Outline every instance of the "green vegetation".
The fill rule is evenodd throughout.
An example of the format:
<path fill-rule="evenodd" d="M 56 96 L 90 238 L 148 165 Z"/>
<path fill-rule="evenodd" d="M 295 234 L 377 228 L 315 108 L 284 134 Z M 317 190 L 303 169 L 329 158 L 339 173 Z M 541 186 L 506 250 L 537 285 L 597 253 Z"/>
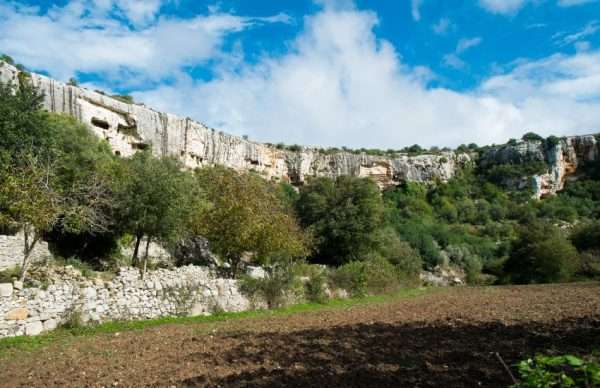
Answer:
<path fill-rule="evenodd" d="M 40 239 L 46 239 L 56 255 L 81 261 L 94 270 L 106 270 L 128 262 L 119 255 L 119 244 L 133 244 L 132 264 L 146 269 L 149 244 L 154 241 L 170 249 L 183 240 L 201 236 L 208 239 L 211 249 L 236 277 L 245 264 L 259 264 L 271 271 L 265 282 L 248 286 L 279 305 L 273 284 L 286 284 L 283 269 L 300 260 L 327 265 L 331 269 L 309 276 L 303 287 L 310 300 L 322 300 L 326 287 L 344 284 L 353 294 L 380 293 L 415 283 L 421 270 L 451 266 L 465 273 L 468 283 L 494 282 L 547 282 L 599 276 L 598 219 L 600 215 L 600 164 L 587 163 L 586 177 L 569 183 L 561 194 L 541 201 L 531 200 L 529 192 L 505 186 L 506 180 L 519 180 L 547 169 L 546 163 L 528 155 L 511 164 L 492 160 L 486 168 L 467 167 L 447 182 L 435 182 L 428 185 L 408 182 L 383 192 L 369 179 L 350 177 L 310 179 L 299 191 L 288 184 L 268 182 L 255 173 L 241 173 L 218 167 L 187 171 L 174 159 L 154 157 L 146 151 L 129 158 L 116 157 L 105 142 L 98 140 L 88 129 L 71 118 L 41 111 L 42 95 L 25 80 L 17 87 L 0 84 L 0 222 L 2 230 L 26 230 L 27 237 L 21 275 L 26 276 L 29 253 Z M 441 152 L 437 147 L 427 150 L 415 145 L 401 151 L 412 154 Z M 474 144 L 460 146 L 465 153 L 483 150 Z M 552 136 L 544 141 L 548 147 L 560 140 Z M 526 134 L 526 140 L 539 140 L 537 135 Z M 377 155 L 380 151 L 363 149 L 359 151 Z"/>
<path fill-rule="evenodd" d="M 112 95 L 111 97 L 122 102 L 129 104 L 134 104 L 135 102 L 132 96 L 128 95 Z"/>
<path fill-rule="evenodd" d="M 522 360 L 518 365 L 521 382 L 513 386 L 516 388 L 561 387 L 591 387 L 600 386 L 600 365 L 596 357 L 590 357 L 586 359 L 579 358 L 572 355 L 564 355 L 560 356 L 537 356 L 533 359 Z"/>
<path fill-rule="evenodd" d="M 278 316 L 286 316 L 299 313 L 330 310 L 345 309 L 360 305 L 391 302 L 395 300 L 413 298 L 421 296 L 431 292 L 442 292 L 431 288 L 410 288 L 401 290 L 392 294 L 330 300 L 324 303 L 312 303 L 297 304 L 292 306 L 267 310 L 253 310 L 241 312 L 222 312 L 207 316 L 185 317 L 166 317 L 154 319 L 131 321 L 114 321 L 100 324 L 83 326 L 75 324 L 36 336 L 26 336 L 12 337 L 0 339 L 0 358 L 8 356 L 12 350 L 25 351 L 36 351 L 53 343 L 70 341 L 77 338 L 102 334 L 111 334 L 125 331 L 140 330 L 168 324 L 198 325 L 242 319 L 257 319 Z"/>

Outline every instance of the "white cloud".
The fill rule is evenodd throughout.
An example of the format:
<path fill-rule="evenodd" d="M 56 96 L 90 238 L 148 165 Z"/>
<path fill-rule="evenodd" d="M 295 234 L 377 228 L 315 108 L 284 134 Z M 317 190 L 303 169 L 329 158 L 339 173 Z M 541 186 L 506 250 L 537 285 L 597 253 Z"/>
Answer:
<path fill-rule="evenodd" d="M 451 22 L 448 18 L 442 17 L 437 23 L 432 26 L 432 30 L 438 35 L 442 35 L 446 34 L 451 26 Z"/>
<path fill-rule="evenodd" d="M 528 0 L 479 0 L 479 5 L 488 11 L 493 13 L 500 14 L 513 14 L 525 5 Z"/>
<path fill-rule="evenodd" d="M 471 48 L 477 46 L 482 43 L 482 38 L 480 37 L 475 37 L 473 38 L 466 38 L 460 39 L 458 43 L 457 42 L 456 53 L 458 54 L 462 53 Z"/>
<path fill-rule="evenodd" d="M 79 72 L 98 73 L 113 79 L 135 84 L 178 76 L 183 66 L 203 63 L 218 56 L 225 36 L 261 23 L 288 22 L 289 18 L 285 15 L 262 18 L 251 18 L 222 13 L 216 13 L 183 19 L 155 16 L 160 8 L 160 1 L 143 2 L 144 5 L 134 5 L 135 1 L 127 0 L 72 0 L 63 7 L 54 7 L 44 14 L 33 8 L 24 8 L 18 5 L 0 5 L 0 46 L 5 51 L 32 69 L 44 69 L 53 76 L 64 80 Z M 132 24 L 152 22 L 139 28 L 131 28 L 112 17 L 115 9 L 123 12 Z"/>
<path fill-rule="evenodd" d="M 465 69 L 468 67 L 467 63 L 460 58 L 460 55 L 471 48 L 480 45 L 483 39 L 479 37 L 475 37 L 473 38 L 463 38 L 459 40 L 456 47 L 455 52 L 444 55 L 442 59 L 445 66 L 451 67 L 458 70 Z"/>
<path fill-rule="evenodd" d="M 596 19 L 586 24 L 583 29 L 577 32 L 570 34 L 563 32 L 558 33 L 553 36 L 554 41 L 561 46 L 572 44 L 582 39 L 595 34 L 600 30 L 600 24 Z"/>
<path fill-rule="evenodd" d="M 424 0 L 411 0 L 411 14 L 413 18 L 415 21 L 419 21 L 421 18 L 420 9 L 422 5 Z"/>
<path fill-rule="evenodd" d="M 581 5 L 591 3 L 598 1 L 599 0 L 558 0 L 558 5 L 562 7 L 568 7 Z"/>
<path fill-rule="evenodd" d="M 600 125 L 600 103 L 591 101 L 600 89 L 594 77 L 600 67 L 596 56 L 586 55 L 555 57 L 539 62 L 523 61 L 510 72 L 492 78 L 473 91 L 460 93 L 443 88 L 431 88 L 426 85 L 432 76 L 428 69 L 406 67 L 390 43 L 375 36 L 372 30 L 379 20 L 372 12 L 326 10 L 305 20 L 305 29 L 291 45 L 291 52 L 281 57 L 266 57 L 255 65 L 244 65 L 235 72 L 224 71 L 218 79 L 206 82 L 188 79 L 171 86 L 164 86 L 153 91 L 136 94 L 136 98 L 154 106 L 200 119 L 217 128 L 262 141 L 325 145 L 391 148 L 415 143 L 444 146 L 473 141 L 481 144 L 500 143 L 511 137 L 519 137 L 527 129 L 534 129 L 543 135 L 581 133 Z"/>

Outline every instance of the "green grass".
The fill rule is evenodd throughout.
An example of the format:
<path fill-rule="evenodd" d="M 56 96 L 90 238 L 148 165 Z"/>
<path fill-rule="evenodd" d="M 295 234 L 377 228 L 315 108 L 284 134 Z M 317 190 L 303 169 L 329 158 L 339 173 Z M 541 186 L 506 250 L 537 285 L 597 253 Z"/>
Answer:
<path fill-rule="evenodd" d="M 0 339 L 0 358 L 5 357 L 12 351 L 33 351 L 56 342 L 67 342 L 77 338 L 102 334 L 144 329 L 167 324 L 197 324 L 244 319 L 252 319 L 279 316 L 284 316 L 315 311 L 343 309 L 361 305 L 391 302 L 395 300 L 417 297 L 435 291 L 439 291 L 443 289 L 425 288 L 405 289 L 389 295 L 377 295 L 358 298 L 340 299 L 331 300 L 324 304 L 314 303 L 299 304 L 283 308 L 268 310 L 256 310 L 233 313 L 220 313 L 208 316 L 186 317 L 166 317 L 148 320 L 126 321 L 114 321 L 95 325 L 70 328 L 62 328 L 37 336 L 30 337 L 23 336 Z"/>

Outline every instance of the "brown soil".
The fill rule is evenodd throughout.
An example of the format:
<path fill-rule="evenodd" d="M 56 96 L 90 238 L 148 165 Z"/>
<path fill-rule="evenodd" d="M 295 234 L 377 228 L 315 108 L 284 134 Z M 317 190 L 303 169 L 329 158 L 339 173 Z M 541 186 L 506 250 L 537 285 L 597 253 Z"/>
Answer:
<path fill-rule="evenodd" d="M 414 298 L 342 309 L 311 312 L 291 315 L 231 320 L 224 322 L 166 325 L 144 330 L 82 337 L 58 341 L 34 352 L 14 351 L 0 361 L 0 386 L 230 386 L 297 387 L 372 386 L 445 387 L 508 386 L 512 380 L 496 356 L 496 351 L 515 372 L 514 363 L 540 352 L 555 353 L 588 354 L 600 348 L 600 284 L 573 284 L 569 285 L 449 289 Z"/>

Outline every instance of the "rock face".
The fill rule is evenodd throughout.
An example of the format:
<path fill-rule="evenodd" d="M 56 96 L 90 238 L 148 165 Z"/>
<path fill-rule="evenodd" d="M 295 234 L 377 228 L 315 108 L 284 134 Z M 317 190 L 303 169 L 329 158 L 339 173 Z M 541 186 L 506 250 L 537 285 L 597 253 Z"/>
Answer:
<path fill-rule="evenodd" d="M 446 152 L 434 155 L 410 156 L 399 154 L 392 157 L 376 156 L 346 152 L 327 153 L 322 150 L 313 148 L 302 148 L 298 151 L 281 150 L 273 146 L 255 142 L 214 130 L 188 118 L 181 118 L 171 114 L 158 112 L 140 104 L 130 104 L 95 91 L 68 85 L 37 74 L 30 74 L 31 82 L 45 93 L 45 108 L 52 112 L 69 114 L 90 127 L 95 134 L 109 142 L 115 153 L 124 156 L 130 156 L 138 150 L 150 148 L 155 155 L 169 155 L 178 157 L 189 168 L 213 165 L 222 165 L 238 170 L 254 170 L 268 179 L 287 181 L 296 184 L 302 184 L 307 176 L 332 177 L 348 175 L 374 178 L 381 187 L 393 185 L 405 180 L 427 182 L 438 179 L 444 181 L 450 179 L 462 165 L 470 161 L 469 155 Z M 17 82 L 18 69 L 0 61 L 0 81 Z"/>
<path fill-rule="evenodd" d="M 535 198 L 540 198 L 555 194 L 564 188 L 565 182 L 569 179 L 576 179 L 584 167 L 589 164 L 600 160 L 600 142 L 597 135 L 583 135 L 566 137 L 559 139 L 553 144 L 546 144 L 542 141 L 521 141 L 511 144 L 491 148 L 482 155 L 479 162 L 483 168 L 496 164 L 505 164 L 509 163 L 516 164 L 531 161 L 541 161 L 546 162 L 548 169 L 546 173 L 524 178 L 528 180 L 533 190 Z"/>

